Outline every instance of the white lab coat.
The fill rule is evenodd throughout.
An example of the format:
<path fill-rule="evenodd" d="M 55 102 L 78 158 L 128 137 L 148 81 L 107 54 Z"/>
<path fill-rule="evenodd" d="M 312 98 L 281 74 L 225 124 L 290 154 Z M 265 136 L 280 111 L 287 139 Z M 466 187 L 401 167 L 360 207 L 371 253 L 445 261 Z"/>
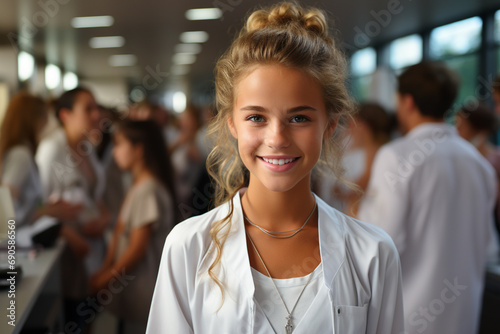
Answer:
<path fill-rule="evenodd" d="M 96 178 L 95 186 L 92 191 L 89 181 L 79 168 L 81 161 L 72 152 L 63 129 L 58 129 L 40 143 L 36 155 L 36 161 L 38 166 L 46 200 L 53 199 L 63 199 L 71 203 L 83 204 L 83 208 L 78 218 L 78 222 L 68 222 L 73 224 L 75 229 L 81 230 L 83 224 L 95 218 L 99 215 L 99 209 L 98 204 L 101 200 L 104 192 L 105 180 L 105 176 L 104 171 L 95 154 L 95 150 L 90 143 L 83 143 L 79 149 L 83 150 L 88 157 Z M 91 274 L 98 270 L 104 258 L 105 252 L 105 245 L 103 237 L 86 237 L 90 247 L 90 251 L 86 258 L 86 265 L 88 273 Z"/>
<path fill-rule="evenodd" d="M 207 270 L 213 259 L 213 253 L 208 252 L 211 242 L 209 231 L 213 222 L 222 218 L 228 213 L 229 203 L 222 205 L 203 215 L 192 218 L 176 226 L 168 236 L 164 248 L 149 317 L 147 333 L 212 333 L 216 334 L 275 333 L 265 315 L 254 299 L 254 285 L 247 250 L 240 194 L 233 197 L 234 211 L 230 234 L 225 243 L 221 260 L 223 274 L 219 275 L 225 283 L 225 301 L 219 311 L 221 292 L 208 275 Z M 399 258 L 393 243 L 382 230 L 351 218 L 330 207 L 317 196 L 319 215 L 319 230 L 320 250 L 325 284 L 319 291 L 314 301 L 294 330 L 294 334 L 329 333 L 345 334 L 354 333 L 403 333 L 403 316 Z"/>
<path fill-rule="evenodd" d="M 383 228 L 393 239 L 400 254 L 403 277 L 403 291 L 405 314 L 405 326 L 407 333 L 466 334 L 477 333 L 478 327 L 488 242 L 493 234 L 493 209 L 496 196 L 496 183 L 493 169 L 474 147 L 458 136 L 454 127 L 442 124 L 421 124 L 405 136 L 381 148 L 373 162 L 371 178 L 365 198 L 360 206 L 358 218 Z"/>

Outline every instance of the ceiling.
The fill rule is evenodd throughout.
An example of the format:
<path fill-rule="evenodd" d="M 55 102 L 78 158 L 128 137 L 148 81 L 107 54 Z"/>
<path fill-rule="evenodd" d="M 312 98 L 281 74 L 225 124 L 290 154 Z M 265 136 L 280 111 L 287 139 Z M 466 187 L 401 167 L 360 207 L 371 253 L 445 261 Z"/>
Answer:
<path fill-rule="evenodd" d="M 75 71 L 81 78 L 99 79 L 124 78 L 130 86 L 142 85 L 153 91 L 165 90 L 168 85 L 180 80 L 187 84 L 192 91 L 203 93 L 211 89 L 213 78 L 212 74 L 216 60 L 228 46 L 232 38 L 241 26 L 247 13 L 258 6 L 278 1 L 234 0 L 186 0 L 182 1 L 164 0 L 144 0 L 140 1 L 126 0 L 0 0 L 0 45 L 10 44 L 13 36 L 17 36 L 40 61 L 54 63 L 69 71 Z M 367 44 L 376 44 L 459 19 L 500 9 L 500 0 L 361 0 L 341 1 L 311 0 L 303 3 L 325 9 L 333 20 L 337 34 L 349 53 Z M 175 45 L 179 43 L 179 36 L 183 31 L 207 31 L 209 37 L 187 75 L 179 77 L 169 73 Z M 109 15 L 114 16 L 114 25 L 110 27 L 81 29 L 71 29 L 70 20 L 76 16 L 90 16 Z M 183 14 L 189 8 L 215 7 L 225 10 L 222 19 L 207 21 L 188 21 Z M 123 47 L 110 49 L 92 49 L 89 45 L 90 37 L 121 35 L 127 40 Z M 135 54 L 139 62 L 133 67 L 110 67 L 108 59 L 113 54 Z M 388 8 L 394 12 L 389 16 L 380 15 L 384 20 L 383 25 L 377 22 L 375 13 L 388 13 Z M 371 27 L 370 37 L 362 39 L 358 31 L 364 31 Z"/>

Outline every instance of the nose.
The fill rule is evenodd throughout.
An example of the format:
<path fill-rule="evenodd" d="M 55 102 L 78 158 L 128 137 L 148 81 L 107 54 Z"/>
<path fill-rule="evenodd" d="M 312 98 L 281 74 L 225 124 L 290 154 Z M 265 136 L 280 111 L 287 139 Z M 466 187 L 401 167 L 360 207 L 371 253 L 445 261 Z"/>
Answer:
<path fill-rule="evenodd" d="M 290 143 L 289 130 L 287 126 L 280 121 L 274 121 L 276 122 L 271 122 L 267 128 L 266 134 L 265 143 L 268 147 L 275 149 L 279 149 L 288 147 Z"/>

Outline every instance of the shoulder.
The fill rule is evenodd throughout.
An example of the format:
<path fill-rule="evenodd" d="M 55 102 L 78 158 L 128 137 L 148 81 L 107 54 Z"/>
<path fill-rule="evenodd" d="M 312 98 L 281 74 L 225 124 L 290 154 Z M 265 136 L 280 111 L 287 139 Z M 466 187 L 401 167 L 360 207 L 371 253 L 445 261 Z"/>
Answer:
<path fill-rule="evenodd" d="M 347 228 L 346 238 L 346 242 L 349 247 L 356 247 L 361 251 L 370 251 L 380 256 L 398 257 L 398 251 L 391 237 L 381 228 L 372 224 L 367 223 L 351 217 L 346 216 L 346 223 Z"/>
<path fill-rule="evenodd" d="M 339 231 L 334 233 L 342 233 L 345 244 L 346 252 L 353 254 L 364 254 L 365 258 L 382 257 L 390 257 L 395 258 L 399 257 L 398 252 L 392 239 L 382 228 L 362 221 L 349 216 L 331 207 L 325 203 L 322 209 L 326 212 L 329 220 L 333 220 L 337 222 Z"/>
<path fill-rule="evenodd" d="M 176 253 L 189 254 L 190 258 L 203 258 L 210 247 L 211 243 L 210 231 L 214 222 L 224 218 L 227 215 L 229 208 L 228 202 L 201 215 L 192 217 L 176 225 L 172 230 L 167 237 L 165 245 L 165 251 L 167 252 L 171 251 Z"/>
<path fill-rule="evenodd" d="M 52 156 L 56 156 L 60 154 L 65 154 L 66 150 L 66 139 L 65 134 L 63 129 L 58 129 L 42 140 L 39 145 L 37 151 L 37 158 L 41 157 Z"/>
<path fill-rule="evenodd" d="M 6 153 L 4 157 L 4 160 L 6 164 L 29 164 L 31 163 L 33 158 L 33 154 L 31 150 L 25 145 L 16 145 L 9 149 Z"/>

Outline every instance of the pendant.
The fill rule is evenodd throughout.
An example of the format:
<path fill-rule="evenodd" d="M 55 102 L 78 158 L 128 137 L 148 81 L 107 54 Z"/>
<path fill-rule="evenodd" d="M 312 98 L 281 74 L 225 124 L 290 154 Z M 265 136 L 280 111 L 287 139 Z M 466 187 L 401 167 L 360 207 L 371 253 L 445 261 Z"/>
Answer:
<path fill-rule="evenodd" d="M 285 318 L 287 319 L 287 323 L 285 327 L 286 334 L 292 334 L 293 328 L 292 324 L 291 323 L 291 315 L 289 315 Z"/>

